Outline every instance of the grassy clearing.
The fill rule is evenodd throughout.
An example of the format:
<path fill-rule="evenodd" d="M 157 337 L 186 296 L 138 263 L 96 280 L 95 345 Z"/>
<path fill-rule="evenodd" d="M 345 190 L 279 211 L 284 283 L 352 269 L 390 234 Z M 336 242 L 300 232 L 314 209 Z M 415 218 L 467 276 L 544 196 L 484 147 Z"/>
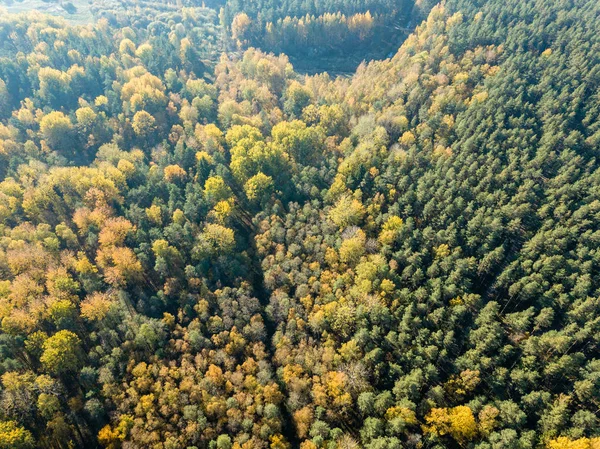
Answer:
<path fill-rule="evenodd" d="M 47 2 L 40 0 L 24 0 L 20 1 L 10 0 L 0 0 L 0 12 L 2 7 L 10 13 L 20 13 L 35 10 L 43 13 L 62 17 L 74 24 L 83 24 L 93 22 L 93 17 L 90 8 L 91 4 L 86 0 L 75 0 L 56 2 Z M 70 2 L 76 9 L 71 12 L 67 11 L 63 5 L 67 5 Z"/>

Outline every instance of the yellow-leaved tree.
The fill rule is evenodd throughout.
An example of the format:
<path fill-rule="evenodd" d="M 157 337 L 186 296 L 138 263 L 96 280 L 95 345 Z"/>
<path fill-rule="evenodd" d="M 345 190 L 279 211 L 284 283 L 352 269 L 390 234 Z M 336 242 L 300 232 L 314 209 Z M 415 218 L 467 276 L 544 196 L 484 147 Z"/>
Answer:
<path fill-rule="evenodd" d="M 471 410 L 468 406 L 459 406 L 452 408 L 434 408 L 426 415 L 425 420 L 426 424 L 423 427 L 424 432 L 440 436 L 448 435 L 461 444 L 468 442 L 477 436 L 477 424 L 474 416 Z"/>

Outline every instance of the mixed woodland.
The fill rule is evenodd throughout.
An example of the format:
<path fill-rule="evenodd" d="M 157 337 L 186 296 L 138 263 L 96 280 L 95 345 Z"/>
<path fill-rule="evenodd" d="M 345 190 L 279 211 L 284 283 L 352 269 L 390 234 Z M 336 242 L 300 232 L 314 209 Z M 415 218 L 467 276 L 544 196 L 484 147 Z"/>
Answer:
<path fill-rule="evenodd" d="M 600 441 L 600 2 L 585 0 L 447 0 L 439 5 L 388 0 L 208 1 L 201 6 L 186 2 L 93 3 L 95 22 L 79 26 L 49 15 L 0 13 L 0 449 L 599 449 Z M 390 58 L 361 63 L 352 76 L 300 75 L 286 54 L 297 58 L 372 51 L 388 39 L 396 48 Z"/>

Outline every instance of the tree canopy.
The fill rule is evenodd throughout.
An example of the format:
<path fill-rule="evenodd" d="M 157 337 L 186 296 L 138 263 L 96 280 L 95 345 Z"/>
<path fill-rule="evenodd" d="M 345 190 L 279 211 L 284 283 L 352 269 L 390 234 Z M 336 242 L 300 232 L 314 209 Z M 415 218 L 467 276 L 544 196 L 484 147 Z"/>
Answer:
<path fill-rule="evenodd" d="M 599 446 L 600 342 L 600 117 L 600 3 L 582 0 L 447 0 L 442 3 L 379 0 L 271 1 L 141 2 L 93 2 L 94 23 L 79 26 L 49 15 L 0 13 L 0 448 L 223 449 L 593 449 Z M 351 76 L 298 73 L 290 61 L 326 58 L 372 54 L 384 40 L 396 47 L 392 56 L 362 63 Z"/>

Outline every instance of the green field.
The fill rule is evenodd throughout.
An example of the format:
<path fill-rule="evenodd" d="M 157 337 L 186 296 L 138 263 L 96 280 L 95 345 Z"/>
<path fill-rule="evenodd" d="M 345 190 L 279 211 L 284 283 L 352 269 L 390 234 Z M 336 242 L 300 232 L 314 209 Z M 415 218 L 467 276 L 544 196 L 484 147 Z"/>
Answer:
<path fill-rule="evenodd" d="M 63 17 L 73 24 L 83 24 L 93 22 L 93 17 L 90 8 L 91 4 L 86 0 L 72 0 L 70 1 L 77 10 L 71 14 L 61 5 L 65 5 L 70 2 L 47 2 L 40 0 L 26 0 L 20 1 L 4 0 L 0 0 L 0 7 L 5 9 L 10 13 L 19 13 L 33 10 L 52 15 Z"/>

